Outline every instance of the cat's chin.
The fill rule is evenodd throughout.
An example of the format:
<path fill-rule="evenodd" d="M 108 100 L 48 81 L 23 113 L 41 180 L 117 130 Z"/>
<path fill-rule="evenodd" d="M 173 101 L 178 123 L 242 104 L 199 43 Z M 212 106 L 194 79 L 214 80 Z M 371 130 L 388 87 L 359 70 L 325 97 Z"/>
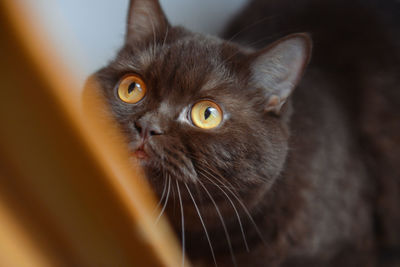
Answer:
<path fill-rule="evenodd" d="M 147 154 L 143 154 L 135 152 L 135 153 L 132 154 L 131 159 L 131 160 L 137 164 L 138 163 L 141 167 L 146 168 L 152 163 L 150 158 Z"/>
<path fill-rule="evenodd" d="M 131 152 L 130 159 L 133 165 L 134 164 L 138 164 L 142 167 L 145 167 L 151 164 L 151 159 L 149 155 L 146 152 L 142 151 L 133 151 L 135 152 Z"/>

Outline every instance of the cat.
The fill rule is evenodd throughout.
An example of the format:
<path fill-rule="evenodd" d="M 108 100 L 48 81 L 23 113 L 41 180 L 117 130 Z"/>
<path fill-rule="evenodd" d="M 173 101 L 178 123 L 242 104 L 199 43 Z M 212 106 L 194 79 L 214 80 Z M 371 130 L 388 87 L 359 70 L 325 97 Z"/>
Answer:
<path fill-rule="evenodd" d="M 356 2 L 307 0 L 301 1 L 251 1 L 228 26 L 222 38 L 191 32 L 179 26 L 171 26 L 157 0 L 131 0 L 129 9 L 125 44 L 111 62 L 92 76 L 100 85 L 98 94 L 104 97 L 124 136 L 132 157 L 138 159 L 160 200 L 161 213 L 166 214 L 182 243 L 182 248 L 194 266 L 375 266 L 379 264 L 396 264 L 400 222 L 397 210 L 399 186 L 399 108 L 395 108 L 399 101 L 399 49 L 394 20 L 399 10 L 398 2 L 377 5 L 372 1 Z M 390 11 L 383 21 L 376 21 L 373 9 Z M 394 252 L 387 258 L 385 251 Z"/>

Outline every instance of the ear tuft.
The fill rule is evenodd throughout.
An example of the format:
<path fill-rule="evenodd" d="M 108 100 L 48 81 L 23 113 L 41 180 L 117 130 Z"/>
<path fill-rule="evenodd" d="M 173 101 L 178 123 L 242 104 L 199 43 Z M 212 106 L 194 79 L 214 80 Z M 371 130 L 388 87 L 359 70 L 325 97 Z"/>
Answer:
<path fill-rule="evenodd" d="M 266 98 L 266 102 L 265 111 L 274 113 L 279 115 L 281 109 L 299 82 L 310 59 L 312 43 L 308 34 L 302 33 L 290 35 L 281 39 L 264 49 L 253 54 L 251 65 L 252 81 L 256 86 L 264 90 Z"/>
<path fill-rule="evenodd" d="M 149 38 L 157 38 L 155 37 L 161 34 L 164 34 L 167 29 L 169 25 L 168 21 L 158 1 L 159 0 L 131 0 L 130 2 L 129 9 L 127 25 L 126 36 L 126 42 L 130 43 L 135 42 L 140 42 Z"/>

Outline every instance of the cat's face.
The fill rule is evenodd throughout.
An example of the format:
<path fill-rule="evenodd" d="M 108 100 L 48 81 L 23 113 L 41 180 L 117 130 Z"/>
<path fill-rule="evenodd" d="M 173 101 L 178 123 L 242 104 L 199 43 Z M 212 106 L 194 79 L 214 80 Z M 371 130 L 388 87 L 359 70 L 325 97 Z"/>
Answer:
<path fill-rule="evenodd" d="M 156 1 L 135 1 L 131 7 L 126 43 L 117 56 L 108 66 L 98 71 L 95 75 L 115 117 L 125 135 L 131 156 L 139 159 L 156 191 L 160 195 L 173 188 L 181 194 L 182 198 L 191 203 L 193 197 L 205 206 L 212 206 L 209 194 L 221 205 L 221 210 L 229 215 L 234 212 L 225 195 L 229 191 L 238 195 L 249 209 L 256 204 L 258 199 L 269 189 L 282 170 L 286 158 L 288 133 L 286 101 L 298 80 L 308 59 L 309 42 L 306 35 L 294 35 L 261 51 L 253 52 L 216 38 L 192 33 L 178 27 L 170 27 Z M 193 210 L 193 218 L 198 216 Z M 133 101 L 128 100 L 133 95 Z M 225 194 L 221 188 L 226 188 Z"/>

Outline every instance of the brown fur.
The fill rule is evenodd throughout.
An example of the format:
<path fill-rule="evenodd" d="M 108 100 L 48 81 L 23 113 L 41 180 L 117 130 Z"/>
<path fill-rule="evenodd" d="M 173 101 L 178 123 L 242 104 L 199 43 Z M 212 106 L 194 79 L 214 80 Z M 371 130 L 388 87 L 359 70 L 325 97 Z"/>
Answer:
<path fill-rule="evenodd" d="M 296 1 L 265 1 L 257 0 L 251 2 L 230 25 L 223 35 L 243 44 L 261 47 L 273 39 L 295 31 L 306 31 L 312 34 L 314 42 L 313 59 L 309 69 L 317 69 L 320 73 L 329 77 L 329 81 L 321 84 L 325 91 L 331 87 L 331 94 L 339 103 L 350 123 L 349 129 L 357 140 L 360 159 L 364 162 L 369 174 L 370 185 L 374 190 L 371 196 L 374 218 L 374 228 L 380 250 L 380 261 L 391 266 L 398 264 L 400 255 L 400 213 L 398 207 L 400 203 L 400 128 L 400 81 L 398 73 L 400 73 L 400 3 L 396 1 L 386 1 L 382 2 L 373 0 L 361 1 L 316 1 L 312 0 Z M 307 74 L 304 80 L 314 83 L 314 78 Z"/>
<path fill-rule="evenodd" d="M 344 39 L 354 28 L 340 24 L 330 25 L 342 10 L 341 4 L 321 4 L 317 1 L 253 1 L 229 27 L 225 36 L 245 46 L 208 36 L 192 33 L 180 27 L 170 27 L 156 0 L 137 0 L 131 2 L 126 43 L 112 62 L 94 75 L 103 87 L 101 91 L 125 134 L 129 149 L 134 151 L 141 140 L 138 122 L 159 128 L 163 134 L 150 137 L 147 146 L 151 161 L 142 162 L 150 181 L 165 204 L 165 188 L 171 182 L 170 198 L 166 210 L 173 226 L 181 237 L 181 205 L 185 216 L 185 248 L 191 260 L 198 266 L 213 266 L 213 260 L 204 230 L 191 197 L 195 198 L 212 244 L 218 266 L 314 266 L 374 266 L 379 260 L 377 249 L 379 245 L 392 248 L 399 244 L 396 236 L 389 238 L 390 234 L 399 232 L 396 228 L 399 216 L 397 209 L 399 179 L 399 128 L 395 125 L 399 112 L 389 101 L 390 92 L 398 87 L 394 67 L 398 67 L 397 51 L 387 39 L 394 37 L 381 29 L 367 5 L 346 5 L 348 14 L 360 10 L 359 16 L 350 16 L 344 24 L 368 23 L 372 36 L 359 32 Z M 226 116 L 220 126 L 211 130 L 198 129 L 186 119 L 188 110 L 198 99 L 211 99 L 220 105 Z M 116 83 L 127 73 L 140 74 L 149 89 L 145 98 L 135 105 L 123 103 L 116 95 Z M 267 47 L 275 33 L 293 33 L 299 30 L 313 33 L 315 53 L 309 69 L 300 83 L 301 77 L 310 56 L 310 40 L 306 34 L 291 35 Z M 375 74 L 378 67 L 387 69 L 388 79 L 379 79 Z M 333 28 L 342 33 L 344 42 L 331 32 Z M 247 253 L 241 229 L 242 225 L 249 248 Z M 243 206 L 247 208 L 259 230 L 255 227 Z M 327 18 L 315 23 L 325 11 Z M 374 91 L 375 85 L 383 89 L 380 94 Z M 376 228 L 380 231 L 379 240 L 383 243 L 377 243 Z M 219 213 L 223 216 L 227 231 L 223 227 Z M 233 193 L 244 202 L 242 206 Z M 387 51 L 393 52 L 390 57 L 386 56 Z"/>

